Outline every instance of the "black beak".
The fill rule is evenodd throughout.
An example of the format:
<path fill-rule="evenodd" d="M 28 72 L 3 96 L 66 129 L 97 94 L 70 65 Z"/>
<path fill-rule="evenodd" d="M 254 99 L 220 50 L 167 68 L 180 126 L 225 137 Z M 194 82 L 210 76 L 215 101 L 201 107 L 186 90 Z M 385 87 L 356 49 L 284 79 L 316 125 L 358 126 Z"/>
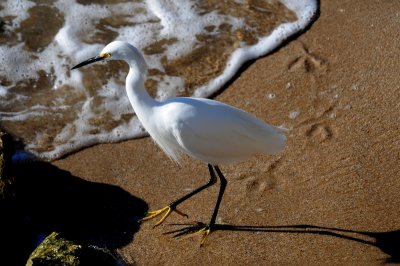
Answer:
<path fill-rule="evenodd" d="M 76 69 L 89 64 L 99 61 L 103 60 L 107 57 L 106 56 L 102 56 L 100 55 L 95 57 L 94 57 L 86 60 L 82 62 L 71 68 L 71 70 Z"/>

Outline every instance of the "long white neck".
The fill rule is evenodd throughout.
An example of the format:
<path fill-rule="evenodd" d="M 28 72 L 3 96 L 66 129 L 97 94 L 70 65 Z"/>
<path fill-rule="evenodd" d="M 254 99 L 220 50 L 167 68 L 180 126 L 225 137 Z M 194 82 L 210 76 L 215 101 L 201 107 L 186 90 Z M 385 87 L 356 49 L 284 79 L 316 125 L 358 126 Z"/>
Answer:
<path fill-rule="evenodd" d="M 159 102 L 152 98 L 148 93 L 144 86 L 144 82 L 146 78 L 147 72 L 147 67 L 143 57 L 139 52 L 133 54 L 130 58 L 126 60 L 130 67 L 128 75 L 126 79 L 126 89 L 128 97 L 133 108 L 136 114 L 145 127 L 153 112 L 153 108 L 159 104 Z"/>

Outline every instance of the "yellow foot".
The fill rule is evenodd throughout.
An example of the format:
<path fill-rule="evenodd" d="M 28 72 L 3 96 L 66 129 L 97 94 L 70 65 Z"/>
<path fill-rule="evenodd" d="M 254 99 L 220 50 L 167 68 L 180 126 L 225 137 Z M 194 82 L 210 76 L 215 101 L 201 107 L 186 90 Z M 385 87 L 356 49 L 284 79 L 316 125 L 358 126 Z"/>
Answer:
<path fill-rule="evenodd" d="M 188 218 L 188 215 L 178 210 L 173 206 L 168 205 L 168 206 L 165 207 L 161 209 L 154 211 L 148 211 L 146 215 L 141 221 L 147 221 L 156 217 L 164 213 L 165 213 L 162 217 L 154 226 L 155 227 L 156 227 L 162 224 L 167 218 L 171 213 L 173 211 L 184 217 Z"/>
<path fill-rule="evenodd" d="M 197 233 L 201 233 L 204 232 L 204 233 L 201 240 L 200 245 L 201 248 L 204 244 L 208 235 L 210 235 L 212 231 L 211 232 L 211 227 L 209 225 L 205 225 L 205 227 L 204 227 L 197 232 Z"/>

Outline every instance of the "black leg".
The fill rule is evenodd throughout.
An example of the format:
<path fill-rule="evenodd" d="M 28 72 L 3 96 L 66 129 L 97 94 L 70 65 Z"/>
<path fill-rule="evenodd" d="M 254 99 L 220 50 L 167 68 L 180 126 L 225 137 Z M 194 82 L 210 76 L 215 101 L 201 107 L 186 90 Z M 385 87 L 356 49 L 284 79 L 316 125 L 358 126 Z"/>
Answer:
<path fill-rule="evenodd" d="M 204 234 L 201 241 L 200 246 L 203 246 L 204 243 L 209 234 L 214 230 L 215 230 L 215 223 L 219 208 L 227 183 L 226 179 L 217 165 L 213 166 L 220 180 L 220 189 L 218 195 L 218 196 L 211 219 L 209 223 L 210 224 L 205 224 L 201 225 L 201 222 L 198 226 L 203 227 L 197 232 L 204 232 Z M 215 175 L 214 170 L 212 175 L 216 176 Z"/>
<path fill-rule="evenodd" d="M 217 179 L 212 167 L 209 163 L 208 166 L 210 174 L 210 178 L 208 182 L 200 187 L 194 190 L 182 197 L 174 201 L 169 204 L 170 207 L 173 208 L 180 204 L 181 203 L 186 200 L 205 189 L 211 186 L 216 183 Z"/>
<path fill-rule="evenodd" d="M 170 204 L 163 208 L 155 211 L 151 211 L 146 214 L 146 217 L 143 218 L 142 221 L 146 221 L 163 214 L 164 213 L 163 217 L 153 226 L 155 227 L 163 223 L 165 220 L 170 214 L 173 211 L 183 216 L 189 217 L 187 215 L 177 210 L 176 208 L 179 204 L 200 192 L 205 189 L 216 183 L 217 179 L 217 178 L 214 171 L 212 165 L 208 164 L 209 171 L 210 173 L 210 177 L 209 181 L 205 184 L 187 194 L 180 198 L 170 203 Z"/>
<path fill-rule="evenodd" d="M 212 227 L 215 223 L 219 208 L 227 183 L 227 181 L 225 177 L 223 175 L 221 171 L 217 165 L 215 165 L 214 168 L 216 171 L 220 180 L 220 188 L 216 204 L 210 221 L 209 226 Z M 214 175 L 215 177 L 215 172 Z"/>
<path fill-rule="evenodd" d="M 200 222 L 194 225 L 184 227 L 180 229 L 171 231 L 165 234 L 175 234 L 174 237 L 179 237 L 187 234 L 198 233 L 204 233 L 201 241 L 200 246 L 204 246 L 203 245 L 208 235 L 214 230 L 218 230 L 216 224 L 215 226 L 216 219 L 218 212 L 223 196 L 225 189 L 227 185 L 227 181 L 226 179 L 217 165 L 212 166 L 208 165 L 211 177 L 209 181 L 213 180 L 212 184 L 216 183 L 217 176 L 220 180 L 220 188 L 214 210 L 209 223 L 207 224 Z M 217 175 L 215 173 L 216 170 Z"/>

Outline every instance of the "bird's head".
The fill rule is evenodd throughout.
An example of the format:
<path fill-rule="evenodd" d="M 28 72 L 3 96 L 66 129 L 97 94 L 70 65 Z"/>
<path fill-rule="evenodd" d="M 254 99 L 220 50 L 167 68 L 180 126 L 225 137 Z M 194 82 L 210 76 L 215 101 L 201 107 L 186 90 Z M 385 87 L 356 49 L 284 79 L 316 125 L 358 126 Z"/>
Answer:
<path fill-rule="evenodd" d="M 113 41 L 103 48 L 99 55 L 88 59 L 80 63 L 72 68 L 73 69 L 79 68 L 86 65 L 100 61 L 107 60 L 126 60 L 133 57 L 132 56 L 132 55 L 136 55 L 138 53 L 137 49 L 133 46 L 126 42 L 120 41 Z"/>

